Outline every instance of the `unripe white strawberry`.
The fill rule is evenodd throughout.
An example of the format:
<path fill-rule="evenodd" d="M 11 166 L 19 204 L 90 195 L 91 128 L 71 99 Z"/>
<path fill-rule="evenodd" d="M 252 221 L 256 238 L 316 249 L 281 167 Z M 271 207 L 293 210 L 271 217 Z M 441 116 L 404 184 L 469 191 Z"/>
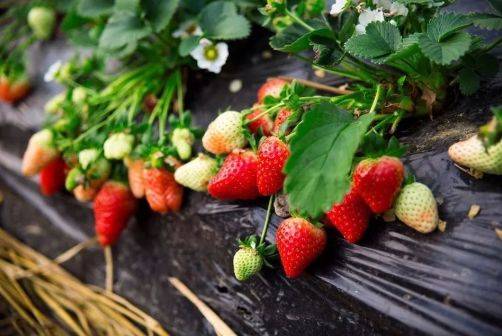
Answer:
<path fill-rule="evenodd" d="M 45 111 L 49 114 L 55 114 L 59 113 L 62 105 L 66 98 L 66 92 L 61 92 L 53 97 L 46 103 L 44 107 Z"/>
<path fill-rule="evenodd" d="M 72 95 L 72 102 L 76 105 L 82 105 L 85 101 L 87 98 L 88 94 L 87 90 L 83 87 L 77 87 L 73 90 Z"/>
<path fill-rule="evenodd" d="M 33 176 L 39 172 L 49 163 L 59 155 L 57 150 L 54 145 L 53 133 L 49 129 L 44 129 L 34 134 L 30 139 L 22 161 L 22 173 L 26 176 Z"/>
<path fill-rule="evenodd" d="M 243 148 L 247 142 L 243 132 L 243 123 L 242 116 L 239 112 L 233 111 L 226 111 L 218 116 L 214 121 L 210 123 L 202 139 L 202 142 L 205 149 L 214 154 L 223 154 L 232 152 L 234 149 Z"/>
<path fill-rule="evenodd" d="M 94 148 L 89 148 L 91 149 L 85 149 L 79 152 L 78 155 L 78 160 L 82 168 L 85 169 L 88 167 L 97 160 L 99 156 L 99 152 L 98 150 Z"/>
<path fill-rule="evenodd" d="M 54 10 L 50 8 L 44 7 L 38 6 L 40 7 L 34 7 L 29 11 L 27 19 L 28 23 L 34 34 L 38 39 L 48 39 L 52 34 L 54 27 L 56 18 Z"/>
<path fill-rule="evenodd" d="M 198 157 L 180 167 L 175 172 L 174 177 L 177 183 L 196 191 L 203 192 L 207 190 L 207 186 L 212 177 L 217 173 L 217 162 L 213 158 L 200 153 Z"/>
<path fill-rule="evenodd" d="M 128 155 L 132 150 L 133 145 L 134 141 L 134 136 L 124 133 L 115 133 L 110 136 L 105 142 L 103 147 L 104 151 L 104 156 L 108 159 L 122 159 Z"/>
<path fill-rule="evenodd" d="M 476 134 L 474 136 L 464 141 L 458 142 L 449 147 L 448 153 L 451 159 L 458 164 L 464 166 L 471 168 L 484 173 L 499 175 L 502 175 L 502 141 L 495 145 L 485 148 L 480 138 Z"/>
<path fill-rule="evenodd" d="M 185 160 L 190 159 L 192 152 L 192 146 L 195 140 L 194 136 L 189 129 L 185 128 L 175 128 L 173 132 L 171 140 L 178 153 L 180 159 Z"/>
<path fill-rule="evenodd" d="M 415 182 L 404 187 L 395 202 L 395 214 L 399 220 L 416 230 L 422 233 L 428 233 L 436 229 L 439 222 L 438 211 L 436 201 L 430 189 L 425 185 L 421 183 Z"/>

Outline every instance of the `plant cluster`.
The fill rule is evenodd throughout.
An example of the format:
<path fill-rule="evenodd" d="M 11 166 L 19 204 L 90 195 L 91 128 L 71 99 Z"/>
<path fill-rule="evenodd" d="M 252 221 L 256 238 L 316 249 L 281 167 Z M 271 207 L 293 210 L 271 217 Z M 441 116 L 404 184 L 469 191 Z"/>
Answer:
<path fill-rule="evenodd" d="M 390 217 L 394 215 L 411 228 L 423 233 L 434 231 L 439 223 L 437 204 L 430 189 L 407 175 L 399 158 L 406 151 L 392 135 L 404 117 L 431 114 L 445 102 L 449 87 L 456 84 L 465 95 L 475 92 L 482 81 L 498 72 L 498 60 L 488 53 L 502 40 L 486 41 L 467 30 L 472 26 L 498 30 L 502 21 L 499 4 L 492 2 L 498 14 L 475 13 L 465 14 L 448 13 L 442 10 L 450 1 L 424 0 L 336 0 L 329 14 L 324 13 L 324 0 L 300 1 L 268 0 L 258 18 L 253 2 L 229 1 L 77 0 L 65 5 L 61 29 L 77 45 L 91 48 L 92 56 L 54 64 L 46 75 L 46 80 L 56 80 L 65 86 L 65 91 L 47 103 L 47 126 L 31 138 L 23 160 L 23 173 L 30 176 L 40 172 L 42 193 L 49 195 L 64 187 L 82 201 L 93 201 L 97 236 L 103 247 L 114 244 L 137 207 L 138 199 L 145 198 L 151 210 L 161 213 L 180 211 L 184 186 L 220 200 L 252 200 L 262 197 L 270 197 L 261 236 L 243 237 L 234 258 L 234 269 L 237 280 L 246 280 L 270 263 L 276 252 L 276 246 L 265 241 L 273 209 L 284 218 L 276 233 L 276 245 L 286 276 L 296 277 L 321 254 L 327 243 L 325 226 L 335 228 L 350 243 L 359 242 L 374 216 Z M 333 96 L 318 94 L 307 80 L 307 86 L 280 78 L 271 78 L 258 89 L 256 103 L 242 111 L 226 111 L 216 116 L 203 133 L 192 125 L 190 112 L 185 109 L 184 98 L 186 77 L 184 68 L 196 66 L 218 74 L 228 55 L 226 40 L 247 37 L 250 28 L 249 19 L 259 22 L 276 32 L 270 41 L 271 48 L 291 54 L 319 69 L 341 76 L 348 83 Z M 457 163 L 485 173 L 502 174 L 501 109 L 494 109 L 495 119 L 480 129 L 479 134 L 450 148 L 449 154 Z M 105 65 L 109 59 L 120 59 L 120 68 L 111 74 Z M 192 154 L 192 146 L 200 135 L 205 153 Z M 33 34 L 41 35 L 32 23 Z"/>

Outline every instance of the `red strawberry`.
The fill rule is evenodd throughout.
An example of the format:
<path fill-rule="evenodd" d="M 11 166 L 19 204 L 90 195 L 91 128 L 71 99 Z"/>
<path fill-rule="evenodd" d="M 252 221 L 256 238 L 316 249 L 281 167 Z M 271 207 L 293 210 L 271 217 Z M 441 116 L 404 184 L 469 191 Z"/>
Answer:
<path fill-rule="evenodd" d="M 361 197 L 353 190 L 350 190 L 345 196 L 341 203 L 334 204 L 331 210 L 327 214 L 329 224 L 337 229 L 348 242 L 355 243 L 361 239 L 367 229 L 369 220 L 372 214 L 371 210 Z"/>
<path fill-rule="evenodd" d="M 29 82 L 25 79 L 20 79 L 16 81 L 12 81 L 3 75 L 0 79 L 0 101 L 2 101 L 10 103 L 14 103 L 19 100 L 23 98 L 28 93 L 29 89 Z"/>
<path fill-rule="evenodd" d="M 301 218 L 288 218 L 281 223 L 276 233 L 276 243 L 279 254 L 286 276 L 292 278 L 299 276 L 305 269 L 311 263 L 322 253 L 326 245 L 326 234 L 324 230 Z"/>
<path fill-rule="evenodd" d="M 177 212 L 181 207 L 183 192 L 183 187 L 175 181 L 173 173 L 163 168 L 147 168 L 143 170 L 143 175 L 146 198 L 152 210 L 161 213 L 172 211 Z"/>
<path fill-rule="evenodd" d="M 272 130 L 272 134 L 277 135 L 281 132 L 281 128 L 282 126 L 292 114 L 292 111 L 286 108 L 280 109 L 274 121 L 273 129 Z"/>
<path fill-rule="evenodd" d="M 68 167 L 65 162 L 61 157 L 57 157 L 42 169 L 40 173 L 40 187 L 41 193 L 47 196 L 51 196 L 61 190 L 64 186 Z"/>
<path fill-rule="evenodd" d="M 140 198 L 144 197 L 145 193 L 144 181 L 143 177 L 144 163 L 141 159 L 139 159 L 129 162 L 128 167 L 128 179 L 131 190 L 133 194 L 136 198 Z"/>
<path fill-rule="evenodd" d="M 111 245 L 115 243 L 129 220 L 136 210 L 137 202 L 133 195 L 125 184 L 115 181 L 108 181 L 103 186 L 96 196 L 94 204 L 95 229 L 99 241 L 102 246 Z"/>
<path fill-rule="evenodd" d="M 262 103 L 266 96 L 271 96 L 277 98 L 280 94 L 285 85 L 289 84 L 288 83 L 287 81 L 277 78 L 270 78 L 259 88 L 257 96 L 259 101 L 257 102 Z"/>
<path fill-rule="evenodd" d="M 210 195 L 218 199 L 225 200 L 230 200 L 237 199 L 246 200 L 253 199 L 259 196 L 256 180 L 258 161 L 257 156 L 251 151 L 239 150 L 235 150 L 227 156 L 218 172 L 210 181 L 208 187 L 208 191 Z"/>
<path fill-rule="evenodd" d="M 398 193 L 404 177 L 404 167 L 402 163 L 398 158 L 386 156 L 383 156 L 377 159 L 367 159 L 360 162 L 355 169 L 353 177 L 354 187 L 357 192 L 369 206 L 374 213 L 383 213 L 391 208 L 394 200 Z"/>
<path fill-rule="evenodd" d="M 262 142 L 260 144 L 258 150 L 258 159 L 257 182 L 259 193 L 264 196 L 270 196 L 282 189 L 285 176 L 283 172 L 283 169 L 290 154 L 288 146 L 278 138 L 273 136 L 267 138 Z"/>
<path fill-rule="evenodd" d="M 261 116 L 261 117 L 248 124 L 249 130 L 254 134 L 259 134 L 259 130 L 261 129 L 262 133 L 267 136 L 271 134 L 271 131 L 273 126 L 273 122 L 269 115 L 270 114 L 266 114 Z M 254 107 L 258 104 L 253 105 L 253 112 L 245 116 L 247 120 L 252 120 L 257 117 L 264 112 L 262 109 Z"/>

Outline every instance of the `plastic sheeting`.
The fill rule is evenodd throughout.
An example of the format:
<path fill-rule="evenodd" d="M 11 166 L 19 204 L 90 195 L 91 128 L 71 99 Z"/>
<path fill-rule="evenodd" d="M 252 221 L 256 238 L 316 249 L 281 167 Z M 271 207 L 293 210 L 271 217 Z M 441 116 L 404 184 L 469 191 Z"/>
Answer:
<path fill-rule="evenodd" d="M 490 176 L 477 180 L 459 170 L 446 156 L 448 145 L 465 136 L 489 118 L 489 106 L 502 103 L 502 85 L 499 77 L 470 99 L 451 97 L 443 113 L 432 120 L 406 121 L 399 137 L 410 146 L 410 154 L 405 158 L 406 168 L 422 182 L 430 186 L 438 200 L 441 218 L 447 222 L 445 231 L 422 235 L 397 222 L 387 223 L 375 220 L 363 241 L 356 245 L 349 244 L 331 230 L 327 252 L 300 279 L 286 279 L 280 270 L 267 270 L 253 280 L 242 284 L 234 279 L 231 265 L 237 237 L 260 231 L 265 214 L 264 203 L 224 203 L 213 200 L 203 194 L 189 193 L 180 214 L 162 216 L 149 212 L 145 204 L 114 249 L 116 291 L 141 306 L 158 319 L 175 335 L 213 335 L 211 327 L 187 300 L 168 284 L 167 277 L 176 276 L 184 282 L 240 334 L 259 335 L 325 335 L 357 333 L 363 335 L 397 334 L 472 335 L 502 335 L 502 243 L 493 230 L 502 227 L 502 178 Z M 92 212 L 64 193 L 51 198 L 41 197 L 34 182 L 18 176 L 19 158 L 32 129 L 40 124 L 43 102 L 58 89 L 52 85 L 38 87 L 29 99 L 14 109 L 0 105 L 0 188 L 6 200 L 0 207 L 0 225 L 33 247 L 53 257 L 75 244 L 93 235 Z M 279 54 L 268 60 L 261 57 L 266 43 L 253 40 L 232 45 L 230 50 L 245 50 L 248 54 L 234 59 L 220 76 L 194 75 L 189 84 L 188 105 L 200 125 L 207 125 L 219 109 L 230 107 L 240 109 L 254 103 L 256 90 L 266 77 L 280 74 L 305 78 L 311 75 L 306 66 Z M 84 281 L 100 285 L 104 283 L 103 255 L 99 249 L 90 249 L 64 265 Z M 38 81 L 55 56 L 66 50 L 63 44 L 56 42 L 49 53 L 33 52 L 40 70 L 33 71 Z M 228 85 L 235 78 L 244 82 L 243 90 L 235 94 L 229 92 Z M 480 205 L 480 214 L 471 220 L 466 216 L 472 204 Z M 273 239 L 274 231 L 281 219 L 274 216 L 268 239 Z M 337 83 L 333 78 L 315 79 L 330 84 Z"/>

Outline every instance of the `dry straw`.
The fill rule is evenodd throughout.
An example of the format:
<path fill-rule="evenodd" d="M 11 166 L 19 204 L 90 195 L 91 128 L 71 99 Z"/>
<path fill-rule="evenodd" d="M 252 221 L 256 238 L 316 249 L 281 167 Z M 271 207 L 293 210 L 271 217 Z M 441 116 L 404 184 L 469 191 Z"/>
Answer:
<path fill-rule="evenodd" d="M 0 309 L 8 309 L 7 314 L 3 314 L 3 320 L 0 320 L 0 335 L 66 335 L 70 333 L 77 335 L 169 335 L 158 322 L 123 298 L 111 292 L 97 287 L 85 285 L 63 269 L 56 263 L 23 244 L 4 231 L 0 229 L 0 298 Z"/>

